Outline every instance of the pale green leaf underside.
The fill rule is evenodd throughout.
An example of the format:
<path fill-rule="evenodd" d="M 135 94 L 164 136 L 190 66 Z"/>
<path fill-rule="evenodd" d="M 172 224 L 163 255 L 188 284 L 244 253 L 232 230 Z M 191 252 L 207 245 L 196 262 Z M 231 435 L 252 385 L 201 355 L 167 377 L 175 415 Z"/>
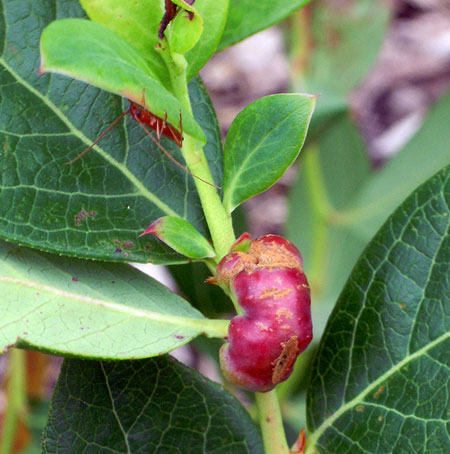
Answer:
<path fill-rule="evenodd" d="M 182 105 L 158 80 L 141 54 L 125 40 L 100 24 L 86 20 L 73 18 L 55 21 L 43 31 L 41 39 L 41 71 L 58 73 L 78 79 L 103 89 L 123 96 L 146 107 L 150 112 L 163 119 L 167 112 L 167 121 L 175 127 L 180 130 L 180 112 L 182 119 L 184 132 L 200 140 L 204 140 L 204 134 L 189 112 Z"/>
<path fill-rule="evenodd" d="M 448 428 L 450 424 L 450 406 L 448 389 L 450 385 L 450 281 L 450 167 L 446 167 L 414 192 L 394 213 L 373 239 L 353 271 L 331 316 L 314 363 L 308 397 L 308 423 L 310 431 L 307 453 L 333 454 L 342 452 L 384 454 L 442 453 L 450 451 Z"/>
<path fill-rule="evenodd" d="M 260 432 L 240 402 L 217 384 L 210 381 L 192 369 L 167 356 L 158 358 L 134 361 L 104 362 L 76 360 L 65 360 L 53 397 L 48 422 L 43 435 L 42 454 L 104 453 L 125 454 L 261 454 L 263 450 Z M 77 411 L 66 411 L 69 407 Z"/>
<path fill-rule="evenodd" d="M 4 349 L 13 344 L 27 348 L 32 347 L 56 354 L 115 359 L 120 358 L 135 358 L 152 356 L 169 351 L 189 341 L 202 332 L 214 336 L 227 333 L 223 322 L 209 321 L 183 299 L 170 291 L 162 285 L 127 265 L 99 263 L 61 257 L 37 252 L 1 242 L 0 257 L 0 349 Z"/>
<path fill-rule="evenodd" d="M 188 221 L 178 217 L 167 216 L 155 221 L 149 228 L 149 234 L 154 234 L 177 252 L 193 259 L 200 259 L 208 257 L 213 257 L 216 255 L 214 249 L 205 237 L 198 232 Z"/>
<path fill-rule="evenodd" d="M 99 23 L 119 35 L 126 41 L 132 45 L 146 61 L 151 68 L 153 72 L 157 74 L 159 79 L 166 87 L 170 86 L 170 79 L 164 62 L 162 58 L 155 48 L 158 43 L 158 28 L 164 13 L 164 3 L 158 0 L 135 1 L 113 0 L 79 0 L 90 19 L 95 22 Z"/>
<path fill-rule="evenodd" d="M 296 94 L 282 94 L 269 96 L 260 99 L 249 105 L 234 119 L 227 136 L 224 151 L 224 206 L 230 212 L 237 206 L 251 197 L 266 190 L 278 180 L 297 157 L 304 142 L 307 130 L 315 104 L 316 97 L 310 95 Z"/>

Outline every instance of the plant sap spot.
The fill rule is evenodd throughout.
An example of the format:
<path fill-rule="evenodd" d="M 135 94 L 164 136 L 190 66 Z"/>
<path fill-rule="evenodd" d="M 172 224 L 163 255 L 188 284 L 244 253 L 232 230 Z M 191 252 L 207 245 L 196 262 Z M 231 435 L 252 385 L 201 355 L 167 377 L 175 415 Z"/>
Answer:
<path fill-rule="evenodd" d="M 134 242 L 130 240 L 126 241 L 125 240 L 122 244 L 123 248 L 127 249 L 131 249 L 134 248 Z"/>
<path fill-rule="evenodd" d="M 175 338 L 179 340 L 185 339 L 185 336 L 181 335 L 174 335 L 174 339 Z"/>
<path fill-rule="evenodd" d="M 80 280 L 76 277 L 72 277 L 72 281 L 74 282 L 78 282 Z"/>
<path fill-rule="evenodd" d="M 361 412 L 363 412 L 365 410 L 365 406 L 361 405 L 356 407 L 356 411 Z"/>
<path fill-rule="evenodd" d="M 374 393 L 373 397 L 377 399 L 384 391 L 385 389 L 385 385 L 383 385 Z"/>

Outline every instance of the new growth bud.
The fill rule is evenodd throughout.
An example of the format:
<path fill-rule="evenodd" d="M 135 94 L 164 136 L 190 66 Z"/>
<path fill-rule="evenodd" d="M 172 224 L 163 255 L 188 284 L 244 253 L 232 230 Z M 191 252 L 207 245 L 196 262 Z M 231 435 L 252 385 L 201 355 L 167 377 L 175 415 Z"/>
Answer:
<path fill-rule="evenodd" d="M 217 283 L 230 289 L 235 296 L 244 314 L 233 318 L 230 324 L 228 342 L 221 347 L 220 360 L 222 370 L 227 379 L 238 386 L 250 391 L 268 392 L 291 375 L 296 358 L 312 340 L 312 327 L 310 309 L 310 289 L 303 268 L 301 255 L 294 245 L 282 237 L 275 235 L 267 235 L 250 242 L 247 251 L 234 250 L 222 259 L 217 268 Z M 240 245 L 239 239 L 235 244 Z"/>

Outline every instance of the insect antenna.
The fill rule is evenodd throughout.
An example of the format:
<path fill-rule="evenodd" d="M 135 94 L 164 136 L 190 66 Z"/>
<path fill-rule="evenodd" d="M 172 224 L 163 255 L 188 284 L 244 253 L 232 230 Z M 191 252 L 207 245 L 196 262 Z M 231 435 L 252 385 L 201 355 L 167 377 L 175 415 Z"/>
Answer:
<path fill-rule="evenodd" d="M 98 136 L 91 145 L 90 145 L 86 148 L 77 156 L 73 159 L 69 161 L 64 163 L 66 165 L 70 165 L 77 161 L 89 151 L 109 133 L 123 118 L 123 117 L 129 113 L 129 108 L 128 110 L 123 112 Z"/>
<path fill-rule="evenodd" d="M 217 189 L 221 189 L 221 187 L 207 181 L 195 175 L 186 167 L 174 158 L 160 143 L 142 123 L 138 123 L 141 127 L 151 139 L 155 144 L 164 154 L 167 157 L 175 164 L 182 169 L 187 173 L 193 177 L 204 183 Z"/>

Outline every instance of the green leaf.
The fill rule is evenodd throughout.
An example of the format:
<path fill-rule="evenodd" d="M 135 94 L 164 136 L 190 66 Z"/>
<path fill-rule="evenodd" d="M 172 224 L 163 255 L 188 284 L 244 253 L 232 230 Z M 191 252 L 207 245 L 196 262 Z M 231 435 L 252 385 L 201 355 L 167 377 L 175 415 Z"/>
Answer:
<path fill-rule="evenodd" d="M 167 121 L 176 128 L 180 130 L 180 112 L 183 122 L 183 131 L 200 140 L 204 140 L 204 135 L 201 129 L 192 116 L 174 96 L 161 83 L 138 51 L 120 36 L 101 25 L 91 21 L 76 18 L 72 19 L 57 20 L 46 27 L 41 36 L 41 72 L 52 72 L 72 77 L 87 82 L 92 85 L 120 95 L 144 106 L 148 110 L 160 118 L 167 116 Z"/>
<path fill-rule="evenodd" d="M 195 8 L 182 2 L 179 2 L 183 5 L 189 6 L 189 10 L 180 10 L 175 17 L 169 26 L 166 35 L 172 53 L 179 53 L 183 54 L 192 49 L 198 41 L 203 30 L 203 20 Z"/>
<path fill-rule="evenodd" d="M 450 165 L 411 194 L 405 202 L 399 207 L 373 239 L 353 271 L 331 316 L 314 362 L 308 396 L 308 424 L 310 432 L 306 454 L 348 452 L 356 454 L 381 453 L 403 454 L 416 453 L 442 453 L 450 451 L 449 426 L 450 346 L 450 281 Z"/>
<path fill-rule="evenodd" d="M 227 334 L 227 322 L 207 320 L 184 300 L 157 282 L 128 265 L 101 263 L 66 258 L 34 251 L 1 242 L 0 254 L 0 286 L 2 297 L 0 304 L 0 349 L 5 349 L 13 344 L 25 348 L 35 348 L 56 354 L 65 354 L 110 359 L 147 357 L 167 352 L 189 341 L 201 333 L 219 337 Z"/>
<path fill-rule="evenodd" d="M 138 239 L 138 235 L 154 220 L 165 215 L 175 215 L 188 219 L 203 235 L 207 231 L 200 202 L 192 178 L 168 160 L 132 118 L 128 116 L 90 151 L 72 165 L 65 164 L 80 154 L 129 107 L 126 101 L 78 81 L 52 74 L 38 77 L 40 30 L 56 18 L 54 9 L 45 7 L 46 2 L 35 0 L 31 6 L 26 2 L 10 2 L 2 4 L 3 12 L 0 17 L 8 19 L 8 28 L 0 19 L 0 35 L 5 37 L 0 64 L 0 238 L 56 253 L 108 260 L 162 263 L 181 263 L 187 260 L 154 238 Z M 219 129 L 213 107 L 199 79 L 195 77 L 189 85 L 194 115 L 207 137 L 205 150 L 216 184 L 222 186 L 222 148 Z M 58 4 L 58 17 L 84 14 L 77 0 Z M 162 138 L 161 143 L 179 162 L 183 159 L 178 148 L 172 141 Z M 28 30 L 26 43 L 23 38 L 24 30 Z"/>
<path fill-rule="evenodd" d="M 136 361 L 100 362 L 77 360 L 66 360 L 63 365 L 53 398 L 47 426 L 43 436 L 43 453 L 71 454 L 84 452 L 141 454 L 146 453 L 197 454 L 203 453 L 226 454 L 261 454 L 263 450 L 261 435 L 247 412 L 238 401 L 221 387 L 170 357 Z"/>
<path fill-rule="evenodd" d="M 170 79 L 164 62 L 159 53 L 155 50 L 155 46 L 159 43 L 158 36 L 158 29 L 164 13 L 164 3 L 157 0 L 147 0 L 142 2 L 118 0 L 79 0 L 82 6 L 91 20 L 100 24 L 117 34 L 135 48 L 141 57 L 145 58 L 146 62 L 151 68 L 154 74 L 157 74 L 159 80 L 164 84 L 166 88 L 170 88 Z"/>
<path fill-rule="evenodd" d="M 193 49 L 186 53 L 186 58 L 188 63 L 187 76 L 189 81 L 202 68 L 215 52 L 222 36 L 227 18 L 229 0 L 198 0 L 195 4 L 196 8 L 203 20 L 204 28 L 199 40 Z"/>
<path fill-rule="evenodd" d="M 219 51 L 279 22 L 297 9 L 309 2 L 309 0 L 292 0 L 288 1 L 282 0 L 230 0 L 230 8 L 224 32 L 220 43 L 218 47 Z"/>
<path fill-rule="evenodd" d="M 153 234 L 177 252 L 193 259 L 199 259 L 216 256 L 214 249 L 204 236 L 203 236 L 187 221 L 181 218 L 172 216 L 165 216 L 154 221 L 140 236 L 149 234 Z"/>
<path fill-rule="evenodd" d="M 281 94 L 264 97 L 247 106 L 234 120 L 229 130 L 225 144 L 224 159 L 224 206 L 230 212 L 237 206 L 251 197 L 266 190 L 278 180 L 297 157 L 304 142 L 309 122 L 315 105 L 316 97 L 308 95 L 294 94 Z"/>

